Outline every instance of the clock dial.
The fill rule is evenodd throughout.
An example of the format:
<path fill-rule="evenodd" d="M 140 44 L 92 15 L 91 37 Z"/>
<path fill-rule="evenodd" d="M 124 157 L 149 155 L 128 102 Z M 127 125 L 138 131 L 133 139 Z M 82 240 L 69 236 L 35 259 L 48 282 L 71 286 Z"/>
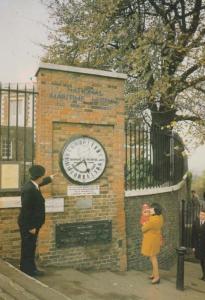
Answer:
<path fill-rule="evenodd" d="M 106 154 L 104 149 L 102 145 L 96 140 L 90 137 L 82 136 L 71 140 L 67 142 L 64 147 L 61 153 L 61 158 L 60 160 L 61 168 L 65 176 L 71 180 L 81 184 L 87 184 L 94 181 L 101 176 L 104 171 L 106 164 Z"/>

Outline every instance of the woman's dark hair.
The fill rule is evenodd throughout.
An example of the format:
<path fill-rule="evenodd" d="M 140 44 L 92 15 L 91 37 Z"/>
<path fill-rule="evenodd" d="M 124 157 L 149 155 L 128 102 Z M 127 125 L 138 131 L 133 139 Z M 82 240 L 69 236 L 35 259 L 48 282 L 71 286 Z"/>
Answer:
<path fill-rule="evenodd" d="M 156 203 L 152 203 L 151 206 L 151 208 L 153 208 L 156 216 L 157 215 L 161 215 L 162 213 L 162 206 L 161 208 L 160 204 Z"/>

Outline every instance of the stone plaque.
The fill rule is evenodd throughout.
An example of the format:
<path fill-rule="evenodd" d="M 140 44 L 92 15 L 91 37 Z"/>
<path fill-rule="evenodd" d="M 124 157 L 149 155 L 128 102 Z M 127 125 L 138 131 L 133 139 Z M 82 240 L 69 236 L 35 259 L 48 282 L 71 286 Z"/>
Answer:
<path fill-rule="evenodd" d="M 93 208 L 92 207 L 92 199 L 85 198 L 87 199 L 78 199 L 76 202 L 76 208 L 83 209 Z"/>
<path fill-rule="evenodd" d="M 20 179 L 19 174 L 20 168 L 18 163 L 13 163 L 7 162 L 3 163 L 3 161 L 0 165 L 0 188 L 3 190 L 17 190 L 20 188 L 19 177 Z"/>
<path fill-rule="evenodd" d="M 20 208 L 21 206 L 21 198 L 19 196 L 15 196 L 13 197 L 0 197 L 0 208 L 18 208 L 16 207 Z"/>
<path fill-rule="evenodd" d="M 64 248 L 94 244 L 101 244 L 110 243 L 112 240 L 112 220 L 102 220 L 98 221 L 94 221 L 78 223 L 56 224 L 56 248 Z"/>
<path fill-rule="evenodd" d="M 80 185 L 69 185 L 67 189 L 67 195 L 70 196 L 74 196 L 91 195 L 99 195 L 100 193 L 100 189 L 99 185 L 86 185 L 88 186 Z"/>
<path fill-rule="evenodd" d="M 45 202 L 45 205 L 46 213 L 60 212 L 64 212 L 64 198 L 47 198 Z"/>
<path fill-rule="evenodd" d="M 64 198 L 47 198 L 45 202 L 45 207 L 46 213 L 63 212 L 64 212 Z M 0 197 L 0 208 L 14 208 L 21 207 L 21 197 L 19 196 L 15 196 L 17 197 Z"/>

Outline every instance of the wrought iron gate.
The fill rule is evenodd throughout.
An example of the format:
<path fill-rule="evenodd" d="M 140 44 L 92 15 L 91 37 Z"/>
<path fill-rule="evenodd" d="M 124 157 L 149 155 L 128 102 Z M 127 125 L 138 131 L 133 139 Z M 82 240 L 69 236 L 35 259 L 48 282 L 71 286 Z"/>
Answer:
<path fill-rule="evenodd" d="M 20 184 L 23 184 L 26 180 L 27 170 L 31 164 L 33 164 L 35 152 L 35 101 L 37 92 L 34 85 L 30 86 L 26 85 L 22 86 L 21 85 L 3 84 L 0 83 L 0 163 L 11 162 L 18 162 L 20 166 Z M 11 192 L 0 191 L 1 194 L 10 194 Z"/>
<path fill-rule="evenodd" d="M 191 242 L 192 238 L 192 230 L 193 222 L 195 221 L 199 214 L 200 208 L 200 203 L 194 203 L 196 202 L 182 200 L 181 205 L 181 209 L 180 213 L 181 215 L 181 239 L 180 244 L 181 242 L 181 246 L 185 246 L 187 248 L 192 248 Z"/>

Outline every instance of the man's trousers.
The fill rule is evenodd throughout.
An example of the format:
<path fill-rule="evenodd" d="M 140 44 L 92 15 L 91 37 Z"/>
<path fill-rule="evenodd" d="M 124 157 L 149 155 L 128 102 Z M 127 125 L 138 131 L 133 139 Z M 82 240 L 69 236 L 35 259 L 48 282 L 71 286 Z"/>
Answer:
<path fill-rule="evenodd" d="M 38 231 L 37 229 L 35 234 L 30 233 L 29 231 L 25 229 L 20 227 L 21 241 L 21 251 L 20 266 L 20 270 L 27 274 L 31 276 L 33 276 L 36 269 L 35 258 L 36 246 L 39 230 Z"/>

